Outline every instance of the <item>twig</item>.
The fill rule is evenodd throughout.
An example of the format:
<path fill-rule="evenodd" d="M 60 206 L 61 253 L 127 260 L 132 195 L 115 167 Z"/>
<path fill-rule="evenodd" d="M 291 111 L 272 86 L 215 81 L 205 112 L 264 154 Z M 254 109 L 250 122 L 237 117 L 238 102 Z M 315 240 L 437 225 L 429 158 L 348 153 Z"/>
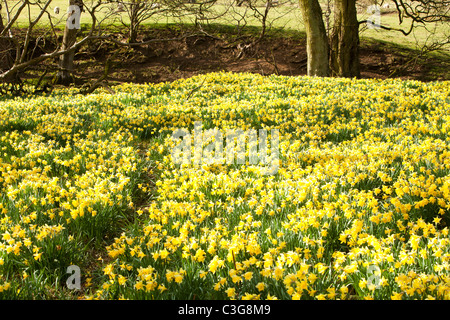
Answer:
<path fill-rule="evenodd" d="M 235 257 L 234 252 L 232 249 L 231 251 L 234 265 L 234 269 L 236 270 L 237 273 L 237 267 Z M 237 294 L 238 298 L 240 296 L 240 292 L 239 287 L 240 289 L 240 284 L 238 284 L 237 287 Z"/>
<path fill-rule="evenodd" d="M 206 76 L 205 76 L 202 82 L 199 86 L 194 88 L 191 90 L 186 98 L 185 102 L 189 100 L 193 93 L 199 90 L 203 85 L 206 80 Z"/>
<path fill-rule="evenodd" d="M 118 55 L 119 51 L 117 51 L 109 58 L 108 58 L 105 64 L 105 67 L 103 75 L 99 78 L 91 85 L 90 84 L 89 88 L 83 91 L 84 94 L 89 94 L 99 87 L 102 86 L 106 89 L 112 94 L 116 93 L 113 89 L 108 86 L 107 82 L 107 78 L 110 72 L 112 61 Z M 106 84 L 101 82 L 106 81 Z"/>

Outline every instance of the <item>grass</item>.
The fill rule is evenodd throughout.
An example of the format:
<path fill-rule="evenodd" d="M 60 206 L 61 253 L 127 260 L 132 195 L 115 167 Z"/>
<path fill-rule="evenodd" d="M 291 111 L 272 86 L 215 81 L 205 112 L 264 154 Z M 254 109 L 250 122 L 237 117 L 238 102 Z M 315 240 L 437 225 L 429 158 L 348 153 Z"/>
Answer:
<path fill-rule="evenodd" d="M 406 36 L 397 31 L 392 31 L 381 29 L 372 29 L 362 28 L 361 37 L 402 45 L 410 48 L 415 49 L 432 41 L 438 41 L 447 37 L 445 24 L 428 25 L 428 30 L 422 27 L 417 27 L 410 35 Z M 228 11 L 226 4 L 218 4 L 213 7 L 214 11 L 219 18 L 212 21 L 216 24 L 223 24 L 232 26 L 261 27 L 261 21 L 255 18 L 252 12 L 245 7 L 233 7 Z M 297 5 L 274 7 L 269 14 L 268 22 L 268 26 L 278 29 L 290 30 L 304 32 L 302 18 Z M 50 6 L 50 12 L 52 12 L 53 22 L 58 28 L 62 29 L 65 22 L 63 18 L 64 9 L 67 5 L 66 1 L 62 0 L 54 0 Z M 186 24 L 194 23 L 194 18 L 189 16 L 178 18 L 173 18 L 161 15 L 155 15 L 143 24 L 163 24 L 182 23 Z M 382 14 L 380 20 L 382 25 L 394 28 L 400 28 L 406 31 L 409 29 L 409 24 L 406 20 L 401 26 L 399 23 L 397 14 L 393 12 Z M 91 17 L 86 13 L 82 13 L 81 23 L 86 26 L 90 26 L 92 22 Z M 18 26 L 28 26 L 28 19 L 26 14 L 22 14 L 18 21 Z M 365 20 L 371 16 L 363 10 L 358 13 L 359 20 Z M 52 9 L 57 6 L 61 7 L 61 11 L 59 15 L 54 15 Z M 129 22 L 125 12 L 120 15 L 126 24 Z M 31 16 L 35 16 L 39 13 L 34 6 L 31 12 Z M 444 54 L 448 54 L 449 47 L 443 49 Z M 101 11 L 98 17 L 100 19 L 105 16 Z M 112 25 L 116 25 L 120 22 L 116 21 Z M 241 19 L 245 15 L 245 22 Z"/>
<path fill-rule="evenodd" d="M 405 37 L 401 32 L 393 30 L 375 29 L 366 29 L 361 34 L 362 37 L 374 39 L 385 42 L 393 43 L 413 49 L 420 49 L 421 46 L 428 45 L 434 41 L 445 40 L 447 35 L 446 32 L 446 26 L 443 24 L 430 24 L 427 31 L 423 26 L 418 26 L 413 29 L 412 33 Z M 384 26 L 403 30 L 408 33 L 410 26 L 409 21 L 405 21 L 402 25 L 399 24 L 398 17 L 395 13 L 384 15 L 381 16 L 380 23 Z M 444 52 L 448 53 L 448 47 Z"/>

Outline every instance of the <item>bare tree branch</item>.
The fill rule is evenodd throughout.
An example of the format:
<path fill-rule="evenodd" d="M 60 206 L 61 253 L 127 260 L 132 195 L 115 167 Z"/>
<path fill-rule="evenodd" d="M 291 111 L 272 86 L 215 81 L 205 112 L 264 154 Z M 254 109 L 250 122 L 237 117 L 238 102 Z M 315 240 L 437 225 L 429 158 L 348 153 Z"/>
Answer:
<path fill-rule="evenodd" d="M 411 22 L 411 25 L 409 30 L 407 31 L 402 30 L 404 29 L 394 28 L 390 27 L 379 24 L 374 24 L 372 21 L 368 20 L 363 20 L 358 22 L 360 24 L 365 24 L 369 23 L 373 25 L 374 27 L 384 29 L 384 30 L 397 31 L 402 33 L 406 36 L 410 34 L 412 31 L 414 27 L 414 21 Z"/>
<path fill-rule="evenodd" d="M 439 21 L 450 22 L 450 0 L 407 0 L 409 1 L 401 0 L 392 0 L 396 6 L 397 10 L 399 14 L 399 18 L 400 24 L 403 20 L 403 17 L 407 17 L 413 20 L 418 23 L 426 23 L 435 22 Z"/>
<path fill-rule="evenodd" d="M 94 38 L 93 36 L 89 35 L 78 42 L 71 47 L 65 50 L 56 50 L 50 53 L 40 55 L 40 56 L 18 64 L 14 64 L 14 66 L 8 70 L 0 74 L 0 80 L 6 79 L 9 76 L 31 65 L 37 64 L 47 59 L 51 59 L 75 50 Z"/>
<path fill-rule="evenodd" d="M 8 31 L 9 33 L 11 28 L 14 23 L 15 23 L 23 9 L 27 6 L 28 2 L 28 0 L 24 0 L 22 4 L 12 19 L 10 19 L 9 12 L 8 8 L 7 10 L 8 24 L 6 25 L 0 34 L 0 38 L 1 37 Z M 7 3 L 7 0 L 5 0 L 5 3 Z M 11 33 L 10 34 L 10 36 L 12 36 Z"/>

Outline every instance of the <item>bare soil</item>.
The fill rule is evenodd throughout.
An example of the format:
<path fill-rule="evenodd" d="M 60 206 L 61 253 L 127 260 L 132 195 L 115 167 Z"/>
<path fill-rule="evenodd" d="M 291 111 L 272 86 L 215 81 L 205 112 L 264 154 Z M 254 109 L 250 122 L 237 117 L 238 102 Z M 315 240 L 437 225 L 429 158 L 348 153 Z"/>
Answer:
<path fill-rule="evenodd" d="M 94 44 L 76 53 L 76 78 L 81 84 L 100 78 L 104 73 L 106 63 L 109 59 L 110 67 L 107 79 L 108 84 L 125 82 L 144 83 L 156 83 L 185 78 L 204 73 L 222 71 L 258 73 L 264 75 L 274 74 L 291 76 L 306 75 L 306 42 L 304 36 L 280 36 L 268 35 L 254 45 L 249 46 L 246 50 L 241 50 L 245 45 L 250 43 L 256 38 L 244 37 L 232 40 L 229 35 L 219 37 L 203 34 L 197 34 L 178 40 L 156 42 L 134 47 L 122 47 L 112 44 Z M 450 61 L 444 59 L 430 56 L 417 58 L 416 53 L 410 50 L 393 46 L 392 44 L 361 40 L 360 54 L 361 78 L 379 78 L 383 79 L 396 77 L 404 79 L 412 79 L 426 81 L 449 80 Z M 179 31 L 167 28 L 141 32 L 140 42 L 152 39 L 172 39 L 180 36 Z M 121 50 L 114 58 L 113 55 L 117 50 Z"/>

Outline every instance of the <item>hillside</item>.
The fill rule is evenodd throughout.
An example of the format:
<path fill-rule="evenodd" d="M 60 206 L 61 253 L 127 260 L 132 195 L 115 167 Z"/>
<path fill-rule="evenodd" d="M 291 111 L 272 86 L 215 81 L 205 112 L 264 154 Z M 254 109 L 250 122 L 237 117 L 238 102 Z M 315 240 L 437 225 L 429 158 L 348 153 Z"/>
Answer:
<path fill-rule="evenodd" d="M 256 31 L 250 31 L 246 38 L 236 39 L 232 31 L 223 26 L 215 26 L 210 35 L 200 34 L 177 41 L 165 41 L 128 50 L 102 46 L 98 51 L 94 45 L 91 51 L 87 50 L 78 53 L 76 58 L 79 66 L 77 72 L 79 79 L 98 78 L 103 74 L 105 62 L 118 50 L 122 50 L 118 56 L 113 58 L 109 80 L 113 83 L 127 82 L 144 83 L 155 83 L 185 78 L 204 73 L 221 71 L 248 72 L 266 75 L 274 74 L 291 76 L 306 75 L 306 41 L 303 33 L 273 30 L 260 42 L 242 53 L 242 46 L 253 41 Z M 447 52 L 422 55 L 413 49 L 390 42 L 363 37 L 361 41 L 360 57 L 362 78 L 396 78 L 426 81 L 441 80 L 450 80 L 450 59 Z M 141 40 L 158 39 L 172 39 L 181 36 L 180 31 L 169 28 L 149 28 L 142 32 Z M 214 37 L 215 32 L 221 37 Z"/>
<path fill-rule="evenodd" d="M 0 103 L 0 230 L 0 299 L 7 299 L 281 299 L 449 299 L 450 152 L 449 147 L 450 95 L 448 82 L 424 82 L 395 79 L 329 79 L 220 72 L 156 84 L 125 84 L 111 88 L 115 94 L 104 88 L 83 96 L 75 88 L 57 89 L 50 95 L 9 98 L 2 95 Z M 215 157 L 209 151 L 240 152 L 226 137 L 237 129 L 258 136 L 259 154 L 252 147 L 252 136 L 242 141 L 250 146 L 241 164 L 237 158 Z M 176 158 L 179 132 L 184 133 L 186 158 Z M 69 271 L 77 267 L 82 271 L 79 287 Z M 263 145 L 261 141 L 267 141 L 267 157 L 262 157 Z"/>

